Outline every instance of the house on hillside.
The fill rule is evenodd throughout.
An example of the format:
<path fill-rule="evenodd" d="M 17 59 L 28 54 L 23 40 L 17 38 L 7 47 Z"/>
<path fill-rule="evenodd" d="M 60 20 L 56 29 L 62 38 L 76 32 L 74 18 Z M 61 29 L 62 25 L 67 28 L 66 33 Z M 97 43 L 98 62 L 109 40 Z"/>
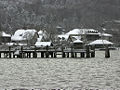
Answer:
<path fill-rule="evenodd" d="M 34 29 L 28 29 L 26 30 L 22 29 L 18 29 L 11 38 L 11 41 L 16 43 L 18 45 L 34 45 L 36 43 L 38 36 L 39 38 L 37 31 Z"/>
<path fill-rule="evenodd" d="M 2 31 L 1 33 L 0 31 L 0 44 L 4 44 L 10 42 L 11 40 L 11 35 L 6 33 Z"/>

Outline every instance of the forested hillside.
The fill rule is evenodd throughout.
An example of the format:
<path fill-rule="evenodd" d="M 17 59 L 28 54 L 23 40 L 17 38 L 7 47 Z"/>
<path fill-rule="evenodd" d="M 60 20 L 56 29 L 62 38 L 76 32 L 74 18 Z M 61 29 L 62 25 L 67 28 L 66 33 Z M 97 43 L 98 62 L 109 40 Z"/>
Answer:
<path fill-rule="evenodd" d="M 106 21 L 111 21 L 106 23 L 105 24 L 106 29 L 107 27 L 108 32 L 112 33 L 116 36 L 117 40 L 120 40 L 119 33 L 120 35 L 120 30 L 119 32 L 120 27 L 119 22 L 110 22 L 116 20 L 120 20 L 120 0 L 0 0 L 0 29 L 5 31 L 13 33 L 16 29 L 25 27 L 32 28 L 36 28 L 37 30 L 41 29 L 45 29 L 49 32 L 55 32 L 56 30 L 56 26 L 63 26 L 61 27 L 65 28 L 66 32 L 74 28 L 92 28 L 96 29 L 101 30 L 101 24 Z"/>

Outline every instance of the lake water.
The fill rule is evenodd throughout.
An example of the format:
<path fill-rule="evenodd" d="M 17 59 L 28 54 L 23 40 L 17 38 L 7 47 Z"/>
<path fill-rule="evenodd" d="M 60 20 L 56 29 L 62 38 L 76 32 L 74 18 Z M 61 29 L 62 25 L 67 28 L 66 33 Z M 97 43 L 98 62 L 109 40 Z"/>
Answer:
<path fill-rule="evenodd" d="M 96 52 L 96 56 L 97 57 L 88 59 L 84 58 L 85 59 L 77 58 L 76 59 L 70 58 L 64 58 L 66 59 L 60 58 L 50 58 L 26 59 L 0 59 L 0 90 L 6 90 L 4 89 L 10 90 L 14 88 L 25 88 L 37 90 L 52 90 L 56 89 L 67 90 L 92 90 L 120 90 L 120 51 L 118 50 L 114 51 L 111 51 L 111 58 L 106 59 L 105 57 L 104 59 L 104 51 L 98 51 Z"/>

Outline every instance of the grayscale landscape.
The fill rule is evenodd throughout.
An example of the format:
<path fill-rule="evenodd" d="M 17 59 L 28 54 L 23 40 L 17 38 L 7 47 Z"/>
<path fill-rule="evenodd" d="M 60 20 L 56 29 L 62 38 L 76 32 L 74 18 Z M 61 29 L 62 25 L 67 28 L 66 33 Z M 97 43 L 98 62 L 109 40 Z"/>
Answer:
<path fill-rule="evenodd" d="M 120 90 L 120 0 L 0 0 L 0 90 Z"/>

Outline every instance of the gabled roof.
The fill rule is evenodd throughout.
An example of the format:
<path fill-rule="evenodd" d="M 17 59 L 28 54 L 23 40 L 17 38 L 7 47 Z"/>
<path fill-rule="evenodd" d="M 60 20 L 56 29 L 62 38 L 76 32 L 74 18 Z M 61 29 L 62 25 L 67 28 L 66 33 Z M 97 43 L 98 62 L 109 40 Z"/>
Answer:
<path fill-rule="evenodd" d="M 88 44 L 91 45 L 100 45 L 102 44 L 105 45 L 103 44 L 108 45 L 112 45 L 113 43 L 109 41 L 105 40 L 96 40 Z"/>
<path fill-rule="evenodd" d="M 6 33 L 2 31 L 2 37 L 11 37 L 11 35 Z"/>
<path fill-rule="evenodd" d="M 78 39 L 73 42 L 74 43 L 82 43 L 84 42 Z"/>
<path fill-rule="evenodd" d="M 72 29 L 74 30 L 70 31 L 67 33 L 65 33 L 69 35 L 72 34 L 98 34 L 98 31 L 93 29 Z"/>
<path fill-rule="evenodd" d="M 27 40 L 26 36 L 29 34 L 32 36 L 35 36 L 33 35 L 37 32 L 36 31 L 35 29 L 29 29 L 25 30 L 23 29 L 18 29 L 15 33 L 11 38 L 12 41 L 18 41 Z"/>

